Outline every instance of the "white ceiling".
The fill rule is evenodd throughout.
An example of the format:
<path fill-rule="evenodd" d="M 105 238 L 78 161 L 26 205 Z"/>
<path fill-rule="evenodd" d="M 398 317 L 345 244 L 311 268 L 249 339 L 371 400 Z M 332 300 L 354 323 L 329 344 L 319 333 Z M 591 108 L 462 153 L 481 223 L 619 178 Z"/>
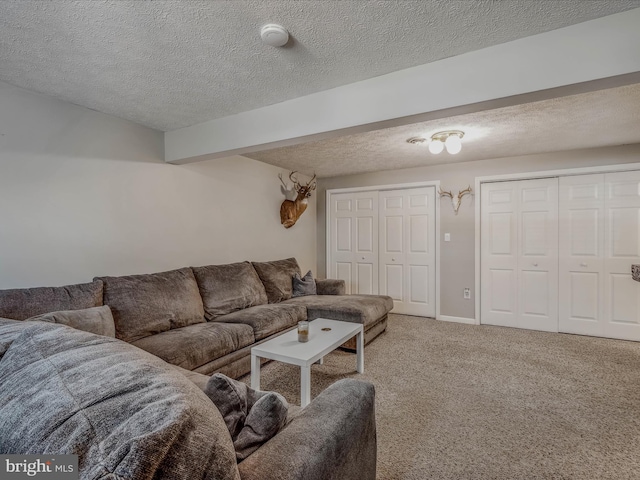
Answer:
<path fill-rule="evenodd" d="M 584 148 L 640 143 L 640 83 L 626 86 L 512 106 L 358 134 L 253 153 L 245 156 L 284 168 L 310 174 L 317 173 L 319 178 L 385 170 L 470 161 Z M 418 136 L 428 137 L 441 130 L 460 130 L 465 132 L 462 151 L 454 156 L 443 152 L 437 155 L 430 154 L 426 145 L 413 145 L 406 142 L 409 137 Z"/>
<path fill-rule="evenodd" d="M 274 104 L 305 95 L 620 12 L 640 6 L 640 0 L 426 0 L 410 1 L 321 0 L 147 1 L 106 0 L 54 1 L 0 0 L 0 80 L 160 130 L 168 131 Z M 504 108 L 253 153 L 246 156 L 292 170 L 314 172 L 323 177 L 407 167 L 640 142 L 640 86 L 633 85 Z M 463 152 L 456 156 L 429 154 L 426 148 L 407 144 L 406 138 L 454 128 L 465 131 Z M 266 23 L 281 23 L 293 36 L 285 48 L 267 47 L 259 41 L 259 28 Z"/>

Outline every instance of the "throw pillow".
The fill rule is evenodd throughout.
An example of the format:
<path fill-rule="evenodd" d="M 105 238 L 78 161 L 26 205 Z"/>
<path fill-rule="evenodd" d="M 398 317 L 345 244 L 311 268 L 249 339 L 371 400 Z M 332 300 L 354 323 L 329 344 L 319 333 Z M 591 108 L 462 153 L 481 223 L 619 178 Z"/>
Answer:
<path fill-rule="evenodd" d="M 297 297 L 309 295 L 317 295 L 316 284 L 310 269 L 304 277 L 300 277 L 300 274 L 296 272 L 293 277 L 293 292 L 292 296 Z"/>
<path fill-rule="evenodd" d="M 210 378 L 204 391 L 220 411 L 233 441 L 237 460 L 242 461 L 277 433 L 285 425 L 288 409 L 288 404 L 282 396 L 275 392 L 265 392 L 252 389 L 243 383 L 232 379 L 220 373 L 216 373 Z"/>
<path fill-rule="evenodd" d="M 115 328 L 115 323 L 109 305 L 102 306 L 78 310 L 60 311 L 47 313 L 31 317 L 27 321 L 39 321 L 62 324 L 69 326 L 78 330 L 114 338 L 116 333 Z"/>

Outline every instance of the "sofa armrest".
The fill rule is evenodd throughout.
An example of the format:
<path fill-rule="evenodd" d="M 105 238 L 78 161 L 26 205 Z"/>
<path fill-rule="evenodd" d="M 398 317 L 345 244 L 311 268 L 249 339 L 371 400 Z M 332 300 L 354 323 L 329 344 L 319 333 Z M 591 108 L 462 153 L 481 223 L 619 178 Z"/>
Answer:
<path fill-rule="evenodd" d="M 343 379 L 330 386 L 319 395 L 278 434 L 238 465 L 241 478 L 245 480 L 337 480 L 352 479 L 375 480 L 377 447 L 374 398 L 375 392 L 372 383 L 351 379 Z"/>
<path fill-rule="evenodd" d="M 171 367 L 185 376 L 189 380 L 195 384 L 200 390 L 204 391 L 210 378 L 210 376 L 202 374 L 192 371 L 188 370 L 173 364 L 167 364 Z"/>
<path fill-rule="evenodd" d="M 346 291 L 345 280 L 329 279 L 316 279 L 316 287 L 318 295 L 344 295 Z"/>

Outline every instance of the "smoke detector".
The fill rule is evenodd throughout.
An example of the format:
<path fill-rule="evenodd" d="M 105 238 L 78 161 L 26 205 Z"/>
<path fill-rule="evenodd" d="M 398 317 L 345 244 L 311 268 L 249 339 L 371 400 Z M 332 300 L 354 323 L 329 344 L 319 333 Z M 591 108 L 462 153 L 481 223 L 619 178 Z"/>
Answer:
<path fill-rule="evenodd" d="M 261 28 L 260 35 L 263 42 L 268 45 L 276 47 L 282 47 L 288 42 L 289 38 L 289 34 L 287 30 L 283 27 L 279 25 L 275 24 L 267 24 Z"/>

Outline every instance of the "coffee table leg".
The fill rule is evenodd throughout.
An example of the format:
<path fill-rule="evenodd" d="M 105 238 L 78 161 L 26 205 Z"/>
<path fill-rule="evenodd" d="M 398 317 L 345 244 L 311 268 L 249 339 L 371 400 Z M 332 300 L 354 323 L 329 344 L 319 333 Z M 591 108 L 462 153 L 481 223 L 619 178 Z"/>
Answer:
<path fill-rule="evenodd" d="M 356 338 L 357 352 L 357 369 L 358 373 L 364 373 L 364 335 L 362 331 L 357 334 Z"/>
<path fill-rule="evenodd" d="M 260 357 L 252 354 L 251 357 L 251 388 L 258 390 L 260 389 Z"/>
<path fill-rule="evenodd" d="M 311 393 L 310 392 L 310 380 L 311 370 L 310 366 L 301 366 L 301 407 L 306 407 L 310 402 Z"/>

